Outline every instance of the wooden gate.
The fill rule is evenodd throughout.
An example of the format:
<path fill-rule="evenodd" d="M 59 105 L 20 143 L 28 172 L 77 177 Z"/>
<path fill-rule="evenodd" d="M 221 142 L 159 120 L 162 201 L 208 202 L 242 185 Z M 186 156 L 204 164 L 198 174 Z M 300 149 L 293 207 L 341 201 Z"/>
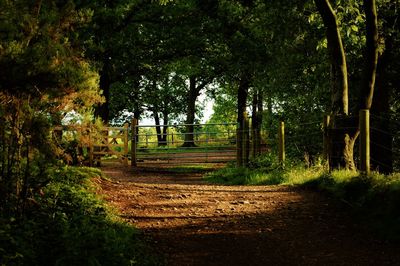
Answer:
<path fill-rule="evenodd" d="M 76 160 L 78 164 L 82 164 L 86 156 L 88 159 L 88 163 L 92 166 L 96 164 L 99 165 L 102 157 L 115 155 L 124 165 L 128 165 L 129 143 L 129 126 L 127 122 L 123 127 L 98 127 L 94 125 L 84 126 L 78 125 L 58 126 L 54 128 L 54 135 L 61 147 L 66 143 L 70 143 L 73 141 L 76 145 L 73 152 L 77 156 Z"/>

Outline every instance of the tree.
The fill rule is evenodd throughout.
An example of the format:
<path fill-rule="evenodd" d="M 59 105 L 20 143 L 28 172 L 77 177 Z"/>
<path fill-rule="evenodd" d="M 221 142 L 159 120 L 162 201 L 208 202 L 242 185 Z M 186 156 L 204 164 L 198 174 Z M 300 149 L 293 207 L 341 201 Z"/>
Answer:
<path fill-rule="evenodd" d="M 1 33 L 0 46 L 0 99 L 1 103 L 0 110 L 0 164 L 0 206 L 1 212 L 10 213 L 21 215 L 24 210 L 27 198 L 33 189 L 46 181 L 46 168 L 52 163 L 57 156 L 57 150 L 50 138 L 50 126 L 61 122 L 62 114 L 71 110 L 79 111 L 90 108 L 93 104 L 101 102 L 98 87 L 98 76 L 90 62 L 82 56 L 83 51 L 79 45 L 80 41 L 75 33 L 80 28 L 87 23 L 91 16 L 90 9 L 77 9 L 71 1 L 54 3 L 46 1 L 19 1 L 0 1 L 0 8 L 4 17 L 0 21 L 0 27 L 5 30 Z"/>
<path fill-rule="evenodd" d="M 334 130 L 330 140 L 336 145 L 331 145 L 330 163 L 331 167 L 344 167 L 347 169 L 355 169 L 353 154 L 354 145 L 359 133 L 353 121 L 349 118 L 348 95 L 348 79 L 346 58 L 341 35 L 336 15 L 329 1 L 330 0 L 314 0 L 325 26 L 332 69 L 332 114 L 334 115 L 333 124 Z M 374 0 L 364 0 L 364 9 L 366 16 L 366 52 L 364 57 L 366 61 L 366 66 L 363 78 L 363 85 L 361 88 L 359 98 L 359 107 L 365 109 L 371 109 L 375 78 L 378 54 L 378 37 L 376 7 Z M 348 130 L 353 127 L 356 130 Z"/>

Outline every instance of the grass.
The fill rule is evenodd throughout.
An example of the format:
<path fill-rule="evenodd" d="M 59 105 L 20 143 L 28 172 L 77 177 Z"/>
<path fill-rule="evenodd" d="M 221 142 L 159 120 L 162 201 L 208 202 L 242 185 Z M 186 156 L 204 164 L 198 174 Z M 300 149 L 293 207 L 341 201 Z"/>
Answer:
<path fill-rule="evenodd" d="M 160 260 L 153 255 L 151 251 L 142 240 L 139 231 L 132 226 L 125 223 L 118 219 L 102 200 L 98 198 L 95 192 L 98 188 L 95 181 L 101 178 L 101 172 L 97 169 L 84 167 L 80 168 L 74 167 L 64 167 L 50 170 L 51 181 L 35 194 L 23 217 L 6 217 L 0 214 L 0 265 L 160 265 Z"/>
<path fill-rule="evenodd" d="M 195 164 L 191 165 L 185 165 L 168 168 L 169 173 L 170 172 L 177 173 L 200 173 L 209 172 L 215 170 L 215 166 L 213 165 L 204 165 Z"/>
<path fill-rule="evenodd" d="M 400 241 L 400 229 L 399 225 L 400 221 L 400 173 L 389 175 L 384 175 L 377 173 L 373 173 L 368 176 L 364 176 L 354 171 L 337 170 L 328 173 L 322 165 L 306 168 L 302 165 L 298 164 L 288 164 L 289 166 L 284 168 L 280 167 L 277 163 L 272 160 L 264 158 L 264 162 L 251 162 L 250 168 L 238 168 L 230 167 L 218 170 L 206 175 L 207 180 L 214 183 L 229 185 L 286 185 L 293 186 L 321 191 L 335 197 L 339 202 L 343 202 L 351 208 L 356 215 L 370 226 L 380 235 L 385 239 Z"/>

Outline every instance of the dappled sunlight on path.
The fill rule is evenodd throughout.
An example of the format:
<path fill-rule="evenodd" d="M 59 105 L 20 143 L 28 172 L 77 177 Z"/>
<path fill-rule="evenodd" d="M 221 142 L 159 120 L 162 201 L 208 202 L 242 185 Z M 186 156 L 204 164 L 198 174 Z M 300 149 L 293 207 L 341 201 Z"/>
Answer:
<path fill-rule="evenodd" d="M 315 192 L 305 191 L 283 186 L 219 186 L 208 184 L 202 180 L 202 173 L 178 173 L 164 169 L 146 171 L 146 169 L 131 170 L 126 168 L 110 166 L 106 166 L 102 169 L 112 180 L 102 182 L 103 193 L 107 201 L 117 208 L 122 218 L 138 227 L 149 237 L 153 246 L 165 256 L 169 265 L 394 265 L 400 262 L 400 248 L 364 235 L 364 230 L 353 224 L 345 211 L 334 205 L 332 201 Z"/>

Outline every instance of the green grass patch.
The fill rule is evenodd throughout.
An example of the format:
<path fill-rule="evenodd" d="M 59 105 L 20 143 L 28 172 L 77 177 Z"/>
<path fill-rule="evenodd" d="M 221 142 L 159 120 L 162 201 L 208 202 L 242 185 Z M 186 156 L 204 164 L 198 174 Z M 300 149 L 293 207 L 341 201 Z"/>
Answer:
<path fill-rule="evenodd" d="M 65 167 L 49 170 L 51 179 L 42 189 L 38 190 L 30 200 L 22 217 L 7 217 L 0 214 L 0 265 L 157 265 L 161 262 L 153 255 L 141 238 L 137 229 L 117 219 L 103 201 L 99 199 L 95 193 L 96 187 L 94 180 L 102 178 L 101 173 L 98 169 L 84 167 L 80 168 L 74 167 Z"/>
<path fill-rule="evenodd" d="M 181 165 L 183 166 L 179 166 L 168 168 L 169 173 L 170 172 L 177 173 L 201 173 L 213 171 L 215 168 L 215 166 L 211 165 Z"/>
<path fill-rule="evenodd" d="M 365 222 L 377 232 L 386 239 L 400 241 L 400 173 L 389 175 L 384 175 L 377 173 L 373 173 L 368 176 L 360 175 L 358 172 L 341 170 L 329 172 L 321 165 L 306 168 L 301 164 L 289 163 L 283 168 L 269 155 L 256 161 L 252 161 L 249 168 L 236 168 L 232 166 L 215 171 L 206 175 L 206 179 L 210 182 L 228 185 L 287 185 L 322 191 L 335 197 L 339 202 L 343 202 L 350 206 L 357 216 Z"/>

